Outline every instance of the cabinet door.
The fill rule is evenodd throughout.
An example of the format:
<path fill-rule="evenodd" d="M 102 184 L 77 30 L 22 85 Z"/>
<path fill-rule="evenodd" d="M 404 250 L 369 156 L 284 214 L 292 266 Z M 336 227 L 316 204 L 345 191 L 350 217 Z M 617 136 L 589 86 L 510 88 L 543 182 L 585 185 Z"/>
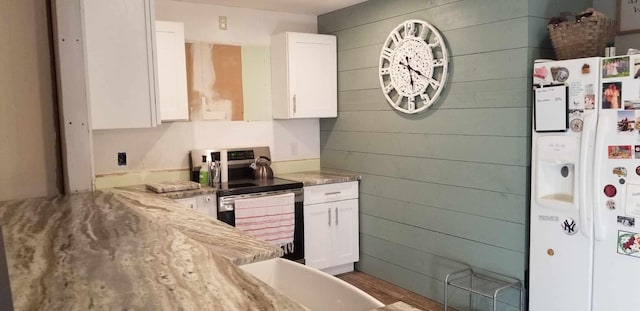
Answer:
<path fill-rule="evenodd" d="M 359 261 L 359 239 L 358 216 L 358 199 L 352 199 L 350 200 L 340 201 L 331 203 L 335 215 L 337 210 L 333 224 L 334 232 L 335 236 L 333 240 L 333 266 Z"/>
<path fill-rule="evenodd" d="M 133 128 L 152 127 L 157 125 L 159 120 L 156 108 L 156 75 L 154 55 L 155 44 L 154 22 L 152 0 L 83 0 L 82 4 L 88 87 L 88 97 L 91 114 L 92 129 Z"/>
<path fill-rule="evenodd" d="M 322 204 L 304 205 L 304 229 L 305 251 L 305 259 L 306 265 L 315 268 L 320 269 L 328 267 L 332 265 L 331 252 L 331 238 L 330 225 L 332 225 L 331 205 L 327 203 Z"/>
<path fill-rule="evenodd" d="M 291 114 L 292 118 L 306 118 L 337 117 L 337 67 L 336 36 L 298 33 L 288 33 L 288 43 L 290 96 L 292 101 Z"/>
<path fill-rule="evenodd" d="M 160 113 L 162 121 L 188 120 L 187 80 L 184 33 L 184 23 L 174 22 L 156 21 L 156 45 L 158 69 L 158 98 L 160 109 Z"/>
<path fill-rule="evenodd" d="M 217 214 L 216 195 L 214 194 L 209 194 L 207 195 L 201 195 L 197 197 L 197 211 L 201 212 L 201 213 L 213 218 L 217 218 Z"/>
<path fill-rule="evenodd" d="M 188 208 L 196 210 L 197 208 L 197 202 L 196 198 L 185 198 L 181 199 L 175 199 L 174 201 Z"/>

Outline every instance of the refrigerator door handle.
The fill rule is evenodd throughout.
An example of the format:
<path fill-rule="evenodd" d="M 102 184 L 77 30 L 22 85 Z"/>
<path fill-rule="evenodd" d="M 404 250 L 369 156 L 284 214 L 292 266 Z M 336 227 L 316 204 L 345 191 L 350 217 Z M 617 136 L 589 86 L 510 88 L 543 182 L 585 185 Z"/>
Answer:
<path fill-rule="evenodd" d="M 592 220 L 593 206 L 594 198 L 587 195 L 592 191 L 588 191 L 589 181 L 588 176 L 590 152 L 593 148 L 595 137 L 595 129 L 597 122 L 594 113 L 586 113 L 584 119 L 584 125 L 581 140 L 580 151 L 579 168 L 578 185 L 579 204 L 580 230 L 581 234 L 588 238 L 591 238 L 593 231 Z"/>
<path fill-rule="evenodd" d="M 602 164 L 605 159 L 603 157 L 605 145 L 604 138 L 608 136 L 610 131 L 606 125 L 613 124 L 604 113 L 600 113 L 599 119 L 597 123 L 597 130 L 595 150 L 594 154 L 593 183 L 593 210 L 594 236 L 596 241 L 603 241 L 606 237 L 606 230 L 603 215 L 600 214 L 603 209 L 602 206 L 598 206 L 600 197 L 604 194 L 599 190 L 602 186 L 601 175 L 602 177 Z"/>

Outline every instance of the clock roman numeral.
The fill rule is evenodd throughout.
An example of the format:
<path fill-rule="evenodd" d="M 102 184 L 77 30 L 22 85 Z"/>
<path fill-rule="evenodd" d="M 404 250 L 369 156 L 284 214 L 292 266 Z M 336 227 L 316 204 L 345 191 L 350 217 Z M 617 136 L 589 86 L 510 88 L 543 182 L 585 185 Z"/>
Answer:
<path fill-rule="evenodd" d="M 391 83 L 387 84 L 384 88 L 384 90 L 385 94 L 389 94 L 394 88 L 393 84 Z"/>
<path fill-rule="evenodd" d="M 418 36 L 421 38 L 421 39 L 426 41 L 429 32 L 429 28 L 426 26 L 425 25 L 421 25 L 420 31 Z"/>
<path fill-rule="evenodd" d="M 408 22 L 404 24 L 405 32 L 405 37 L 414 37 L 415 35 L 415 26 L 413 22 Z"/>
<path fill-rule="evenodd" d="M 395 105 L 399 107 L 400 107 L 401 104 L 404 97 L 402 95 L 398 95 L 398 97 L 395 102 Z"/>
<path fill-rule="evenodd" d="M 444 61 L 441 59 L 437 59 L 433 61 L 432 64 L 433 67 L 440 67 L 444 65 Z"/>
<path fill-rule="evenodd" d="M 398 31 L 393 31 L 391 35 L 392 39 L 396 45 L 397 44 L 402 40 L 402 37 Z"/>
<path fill-rule="evenodd" d="M 390 68 L 388 67 L 384 68 L 380 68 L 380 74 L 382 75 L 386 75 L 390 74 Z"/>
<path fill-rule="evenodd" d="M 393 50 L 387 47 L 386 47 L 382 49 L 381 55 L 382 57 L 388 60 L 391 60 L 393 54 Z"/>
<path fill-rule="evenodd" d="M 431 101 L 430 97 L 427 95 L 429 94 L 423 93 L 419 95 L 421 96 L 420 97 L 424 102 L 428 102 L 427 103 Z"/>
<path fill-rule="evenodd" d="M 428 48 L 429 46 L 432 50 L 435 46 L 436 47 L 440 45 L 440 41 L 439 41 L 438 37 L 434 37 L 433 40 L 433 42 L 429 43 L 428 44 Z"/>
<path fill-rule="evenodd" d="M 431 87 L 434 87 L 432 88 L 436 89 L 440 86 L 440 82 L 432 78 L 427 78 L 428 81 Z"/>

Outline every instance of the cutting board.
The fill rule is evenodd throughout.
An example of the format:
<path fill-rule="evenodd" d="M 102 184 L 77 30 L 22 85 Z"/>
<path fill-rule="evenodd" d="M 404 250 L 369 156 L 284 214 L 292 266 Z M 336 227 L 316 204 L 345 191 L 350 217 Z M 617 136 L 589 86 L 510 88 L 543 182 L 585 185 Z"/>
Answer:
<path fill-rule="evenodd" d="M 157 193 L 162 193 L 180 191 L 200 189 L 201 185 L 198 183 L 190 181 L 172 181 L 170 182 L 166 182 L 146 184 L 146 188 Z"/>

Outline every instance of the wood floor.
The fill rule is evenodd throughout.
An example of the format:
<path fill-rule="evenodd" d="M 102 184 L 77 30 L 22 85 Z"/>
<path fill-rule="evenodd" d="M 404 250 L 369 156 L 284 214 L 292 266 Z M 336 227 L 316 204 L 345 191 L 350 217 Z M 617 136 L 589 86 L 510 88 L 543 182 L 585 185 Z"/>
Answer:
<path fill-rule="evenodd" d="M 404 302 L 418 309 L 426 311 L 443 311 L 443 305 L 439 303 L 400 287 L 362 272 L 355 271 L 339 275 L 337 277 L 364 291 L 380 301 L 385 305 L 394 303 L 398 301 Z"/>

